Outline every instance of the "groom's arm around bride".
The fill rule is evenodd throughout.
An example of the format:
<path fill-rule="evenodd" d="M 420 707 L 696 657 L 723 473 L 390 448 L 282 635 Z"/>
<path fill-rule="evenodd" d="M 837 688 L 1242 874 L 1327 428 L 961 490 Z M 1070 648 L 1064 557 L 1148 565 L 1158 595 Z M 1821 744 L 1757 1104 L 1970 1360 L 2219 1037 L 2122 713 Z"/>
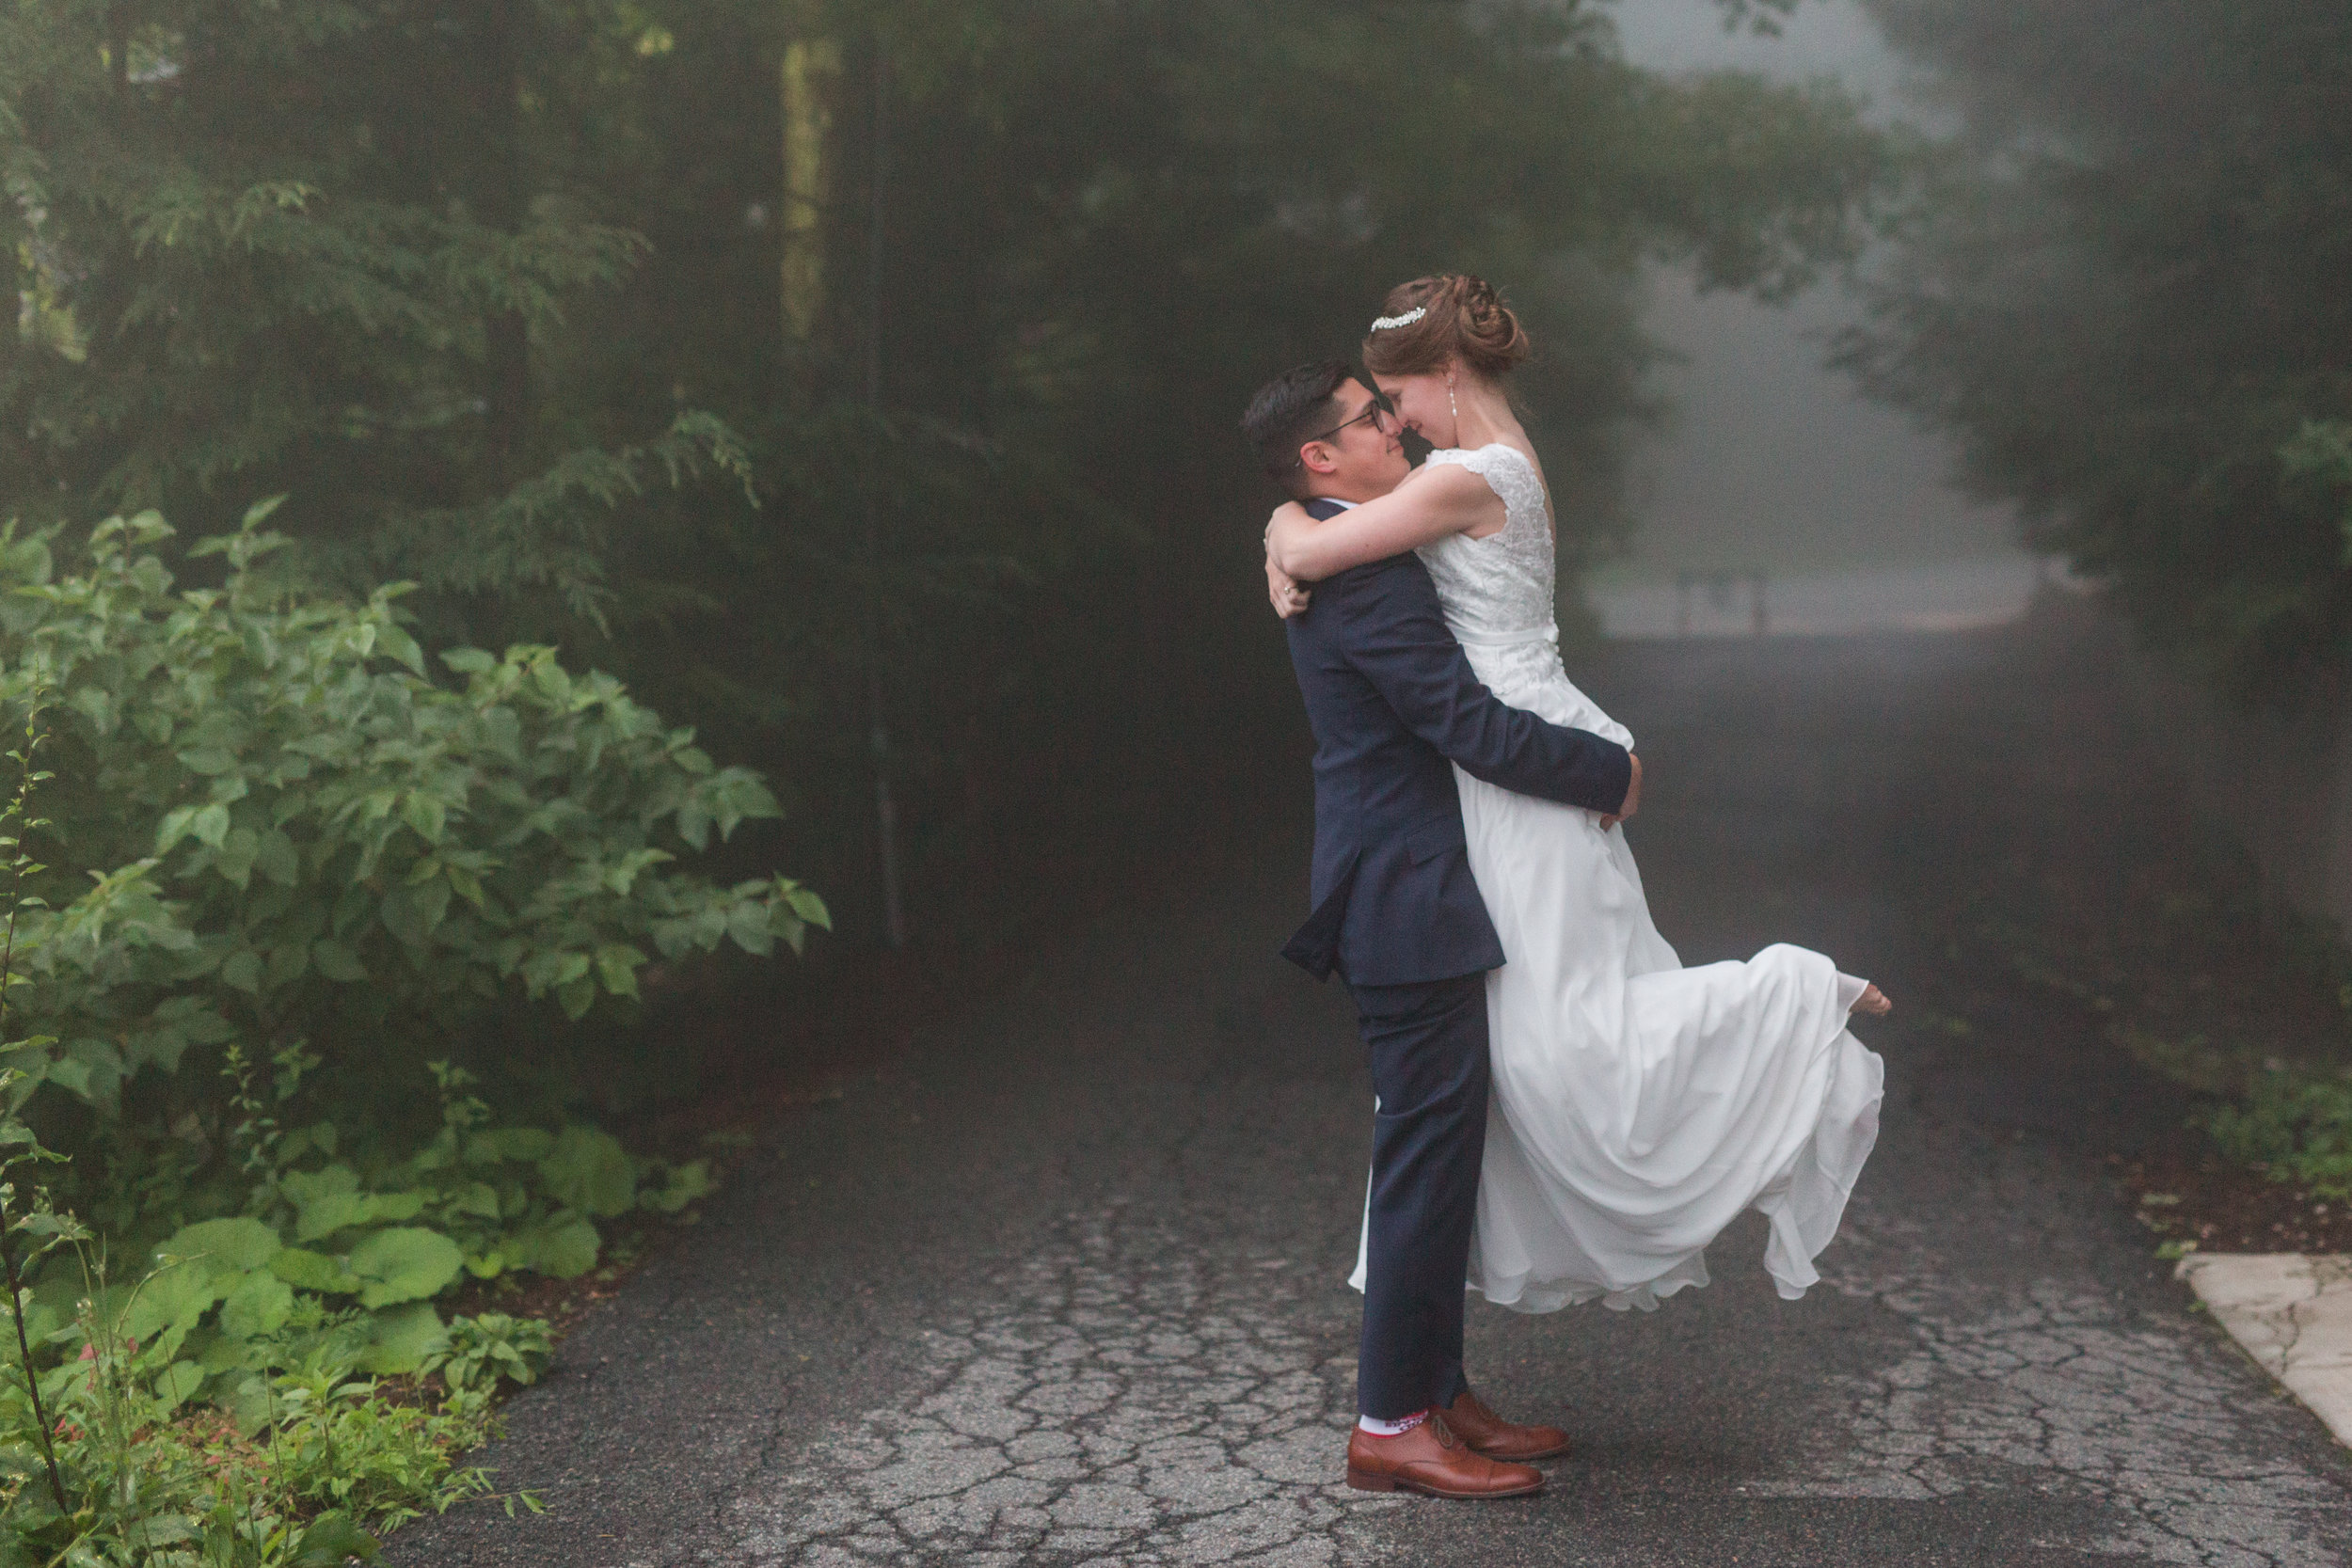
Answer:
<path fill-rule="evenodd" d="M 1307 609 L 1285 621 L 1294 664 L 1316 741 L 1316 822 L 1311 919 L 1286 953 L 1320 976 L 1338 969 L 1356 984 L 1402 984 L 1480 973 L 1503 961 L 1465 859 L 1458 799 L 1449 763 L 1502 788 L 1615 816 L 1636 805 L 1636 764 L 1628 750 L 1596 734 L 1556 726 L 1498 701 L 1478 680 L 1444 620 L 1433 583 L 1417 557 L 1407 553 L 1338 573 L 1318 584 Z M 1408 472 L 1397 425 L 1343 365 L 1323 364 L 1295 369 L 1262 389 L 1244 422 L 1272 475 L 1320 515 L 1390 492 Z"/>

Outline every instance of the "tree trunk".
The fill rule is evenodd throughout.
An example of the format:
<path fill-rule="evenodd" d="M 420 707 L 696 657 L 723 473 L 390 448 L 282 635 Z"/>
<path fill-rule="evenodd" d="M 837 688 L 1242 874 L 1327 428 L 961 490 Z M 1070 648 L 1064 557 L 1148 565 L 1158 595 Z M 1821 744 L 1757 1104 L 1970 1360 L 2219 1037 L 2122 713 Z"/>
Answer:
<path fill-rule="evenodd" d="M 518 232 L 526 220 L 527 185 L 520 121 L 523 0 L 486 0 L 484 9 L 483 120 L 490 150 L 484 215 L 488 225 L 509 233 Z M 532 412 L 527 322 L 518 309 L 495 312 L 486 323 L 486 436 L 491 458 L 503 483 L 514 483 L 528 446 Z"/>
<path fill-rule="evenodd" d="M 784 331 L 791 345 L 806 344 L 818 327 L 825 301 L 825 217 L 836 156 L 833 142 L 832 99 L 842 69 L 842 51 L 836 39 L 791 40 L 785 49 L 781 71 L 783 152 L 781 302 Z"/>

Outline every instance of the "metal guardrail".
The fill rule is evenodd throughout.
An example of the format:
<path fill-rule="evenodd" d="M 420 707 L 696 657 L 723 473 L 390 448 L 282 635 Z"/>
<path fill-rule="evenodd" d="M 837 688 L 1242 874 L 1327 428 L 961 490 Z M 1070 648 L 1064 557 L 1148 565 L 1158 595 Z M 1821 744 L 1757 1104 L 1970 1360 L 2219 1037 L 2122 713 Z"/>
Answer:
<path fill-rule="evenodd" d="M 1747 588 L 1752 634 L 1758 637 L 1769 635 L 1770 620 L 1766 573 L 1759 569 L 1744 571 L 1678 571 L 1676 579 L 1676 636 L 1690 636 L 1694 591 L 1705 589 L 1709 606 L 1720 613 L 1731 610 L 1734 588 L 1743 583 Z"/>

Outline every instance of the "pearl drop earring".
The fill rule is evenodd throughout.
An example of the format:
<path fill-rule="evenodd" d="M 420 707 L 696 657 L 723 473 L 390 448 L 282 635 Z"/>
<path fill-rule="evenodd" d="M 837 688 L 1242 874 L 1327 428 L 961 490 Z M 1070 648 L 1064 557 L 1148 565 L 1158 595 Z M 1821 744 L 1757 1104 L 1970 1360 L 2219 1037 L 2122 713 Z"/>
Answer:
<path fill-rule="evenodd" d="M 1458 402 L 1455 395 L 1454 379 L 1450 377 L 1448 382 L 1450 409 L 1458 425 Z"/>

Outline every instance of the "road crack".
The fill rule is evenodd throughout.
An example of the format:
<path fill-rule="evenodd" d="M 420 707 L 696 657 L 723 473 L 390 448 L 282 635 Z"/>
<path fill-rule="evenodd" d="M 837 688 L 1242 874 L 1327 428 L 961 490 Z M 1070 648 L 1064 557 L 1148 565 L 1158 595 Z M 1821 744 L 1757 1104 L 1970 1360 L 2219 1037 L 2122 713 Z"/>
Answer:
<path fill-rule="evenodd" d="M 1878 1373 L 1843 1379 L 1843 1430 L 1832 1430 L 1805 1477 L 1749 1486 L 1750 1496 L 1930 1499 L 2009 1488 L 2076 1492 L 2106 1503 L 2120 1527 L 2091 1550 L 2198 1568 L 2332 1568 L 2343 1561 L 2344 1477 L 2313 1471 L 2271 1436 L 2280 1414 L 2266 1401 L 2249 1404 L 2247 1386 L 2187 1333 L 2137 1323 L 2106 1293 L 2051 1280 L 2013 1289 L 1850 1271 L 1826 1281 L 1848 1295 L 1871 1300 L 1904 1322 L 1915 1348 Z"/>
<path fill-rule="evenodd" d="M 1332 1357 L 1248 1292 L 1249 1279 L 1225 1285 L 1182 1235 L 1113 1205 L 1097 1214 L 1068 1217 L 980 1292 L 998 1307 L 940 1320 L 923 1335 L 925 1376 L 913 1392 L 795 1458 L 788 1473 L 755 1481 L 730 1510 L 735 1545 L 704 1560 L 834 1568 L 856 1564 L 1061 1565 L 1262 1563 L 1271 1568 L 1317 1568 L 1360 1553 L 1363 1516 L 1390 1505 L 1338 1485 L 1352 1402 L 1353 1358 Z"/>

